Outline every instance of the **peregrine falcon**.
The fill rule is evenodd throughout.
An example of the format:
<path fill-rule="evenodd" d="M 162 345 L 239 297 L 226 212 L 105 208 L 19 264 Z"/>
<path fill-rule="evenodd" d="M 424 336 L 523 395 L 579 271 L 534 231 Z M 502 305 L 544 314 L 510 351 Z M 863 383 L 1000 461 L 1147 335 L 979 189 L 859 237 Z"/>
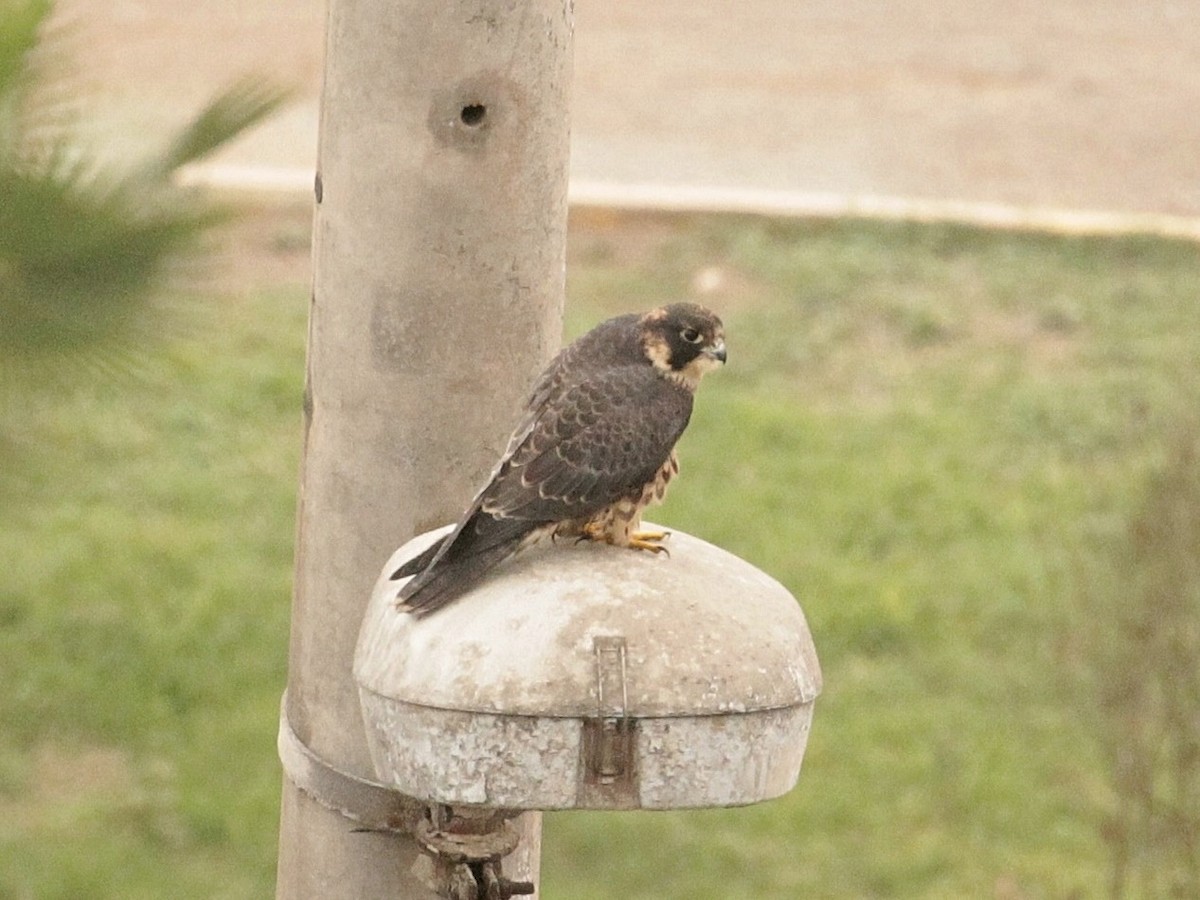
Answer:
<path fill-rule="evenodd" d="M 535 382 L 519 423 L 487 483 L 448 535 L 392 573 L 392 580 L 414 576 L 399 592 L 399 608 L 420 617 L 429 614 L 462 595 L 492 568 L 538 538 L 566 536 L 659 553 L 666 533 L 640 531 L 642 511 L 650 504 L 661 501 L 671 478 L 679 471 L 674 447 L 690 420 L 694 393 L 702 376 L 726 362 L 723 322 L 712 312 L 694 303 L 677 303 L 643 313 L 623 315 L 605 321 L 562 350 Z"/>

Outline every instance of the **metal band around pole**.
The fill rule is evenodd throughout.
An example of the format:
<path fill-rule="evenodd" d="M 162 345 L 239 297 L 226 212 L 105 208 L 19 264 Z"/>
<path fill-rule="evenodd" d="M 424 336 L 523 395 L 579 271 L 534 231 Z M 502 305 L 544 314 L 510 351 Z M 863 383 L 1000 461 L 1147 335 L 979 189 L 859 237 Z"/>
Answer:
<path fill-rule="evenodd" d="M 341 771 L 318 756 L 300 739 L 291 726 L 287 714 L 287 695 L 285 690 L 281 704 L 280 724 L 277 743 L 279 756 L 284 772 L 290 781 L 319 804 L 344 816 L 364 828 L 410 833 L 415 822 L 421 817 L 424 807 L 420 802 L 386 785 Z"/>

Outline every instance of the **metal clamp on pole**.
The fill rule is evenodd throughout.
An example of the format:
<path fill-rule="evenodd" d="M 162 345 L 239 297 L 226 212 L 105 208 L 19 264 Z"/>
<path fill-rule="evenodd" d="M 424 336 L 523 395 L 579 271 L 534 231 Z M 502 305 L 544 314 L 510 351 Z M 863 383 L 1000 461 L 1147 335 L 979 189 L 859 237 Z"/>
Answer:
<path fill-rule="evenodd" d="M 414 836 L 429 860 L 416 875 L 433 890 L 453 900 L 507 900 L 512 896 L 535 893 L 534 883 L 507 879 L 502 873 L 501 859 L 515 851 L 520 841 L 520 832 L 507 821 L 516 811 L 459 809 L 422 803 L 386 785 L 341 771 L 319 757 L 296 734 L 287 716 L 287 696 L 285 691 L 281 704 L 278 752 L 285 774 L 294 785 L 318 803 L 356 823 L 355 831 L 389 831 Z"/>
<path fill-rule="evenodd" d="M 359 777 L 335 768 L 317 755 L 300 739 L 291 726 L 287 713 L 287 695 L 285 690 L 281 704 L 280 724 L 277 744 L 279 757 L 284 771 L 290 781 L 319 804 L 340 814 L 358 824 L 363 830 L 381 830 L 412 833 L 417 822 L 422 821 L 425 808 L 423 804 L 384 784 Z"/>
<path fill-rule="evenodd" d="M 487 809 L 457 808 L 436 804 L 428 807 L 427 817 L 416 824 L 415 838 L 432 860 L 432 870 L 424 880 L 442 894 L 456 900 L 508 900 L 513 896 L 534 894 L 536 889 L 532 882 L 512 880 L 502 874 L 502 859 L 517 850 L 522 835 L 507 820 L 518 813 L 511 811 Z"/>

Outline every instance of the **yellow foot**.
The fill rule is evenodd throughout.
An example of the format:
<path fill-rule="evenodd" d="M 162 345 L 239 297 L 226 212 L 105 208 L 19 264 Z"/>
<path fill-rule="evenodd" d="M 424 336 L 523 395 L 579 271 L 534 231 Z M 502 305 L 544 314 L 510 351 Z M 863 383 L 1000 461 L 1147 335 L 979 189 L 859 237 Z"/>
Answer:
<path fill-rule="evenodd" d="M 640 531 L 630 534 L 628 546 L 632 549 L 649 551 L 657 554 L 661 552 L 669 554 L 668 549 L 660 543 L 671 535 L 669 531 Z"/>
<path fill-rule="evenodd" d="M 594 523 L 588 523 L 583 526 L 580 534 L 576 542 L 577 543 L 587 540 L 607 542 L 611 543 L 611 539 L 606 530 L 601 526 Z"/>
<path fill-rule="evenodd" d="M 649 551 L 655 553 L 665 553 L 669 556 L 669 550 L 660 543 L 670 536 L 670 531 L 637 531 L 629 534 L 627 540 L 620 540 L 610 531 L 602 525 L 591 523 L 583 526 L 577 539 L 576 543 L 588 540 L 626 547 L 630 549 Z"/>

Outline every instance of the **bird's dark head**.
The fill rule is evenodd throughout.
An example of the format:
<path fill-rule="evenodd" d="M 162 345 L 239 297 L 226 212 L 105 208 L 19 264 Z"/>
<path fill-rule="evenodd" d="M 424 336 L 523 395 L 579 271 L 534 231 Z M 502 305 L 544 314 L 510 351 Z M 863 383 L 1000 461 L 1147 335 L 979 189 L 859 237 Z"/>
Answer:
<path fill-rule="evenodd" d="M 705 373 L 721 366 L 726 360 L 726 352 L 723 323 L 713 312 L 699 305 L 691 303 L 676 303 L 653 310 L 643 315 L 639 321 L 643 347 L 647 357 L 656 368 L 665 375 L 693 390 Z"/>

